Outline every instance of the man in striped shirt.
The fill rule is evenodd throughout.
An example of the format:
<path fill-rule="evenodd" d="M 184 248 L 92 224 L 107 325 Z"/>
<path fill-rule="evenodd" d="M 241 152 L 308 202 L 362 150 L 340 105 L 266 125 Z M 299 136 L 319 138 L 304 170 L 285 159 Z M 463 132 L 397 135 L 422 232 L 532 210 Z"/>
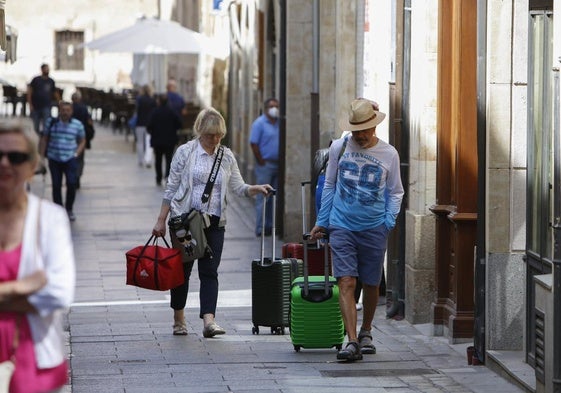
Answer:
<path fill-rule="evenodd" d="M 52 196 L 53 202 L 66 208 L 70 221 L 74 221 L 76 217 L 73 212 L 73 206 L 75 198 L 78 181 L 78 170 L 79 166 L 78 157 L 84 150 L 86 144 L 85 131 L 82 123 L 78 120 L 72 118 L 72 103 L 63 100 L 59 104 L 59 118 L 49 118 L 42 133 L 39 149 L 42 158 L 47 158 L 49 170 L 51 174 L 52 186 Z M 63 174 L 66 179 L 66 199 L 64 205 L 62 199 L 62 182 Z"/>

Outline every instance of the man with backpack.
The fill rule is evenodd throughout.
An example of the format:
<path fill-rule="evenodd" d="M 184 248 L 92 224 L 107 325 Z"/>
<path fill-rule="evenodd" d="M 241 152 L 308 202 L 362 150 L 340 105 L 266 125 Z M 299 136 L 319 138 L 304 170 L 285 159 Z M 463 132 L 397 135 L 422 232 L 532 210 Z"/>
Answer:
<path fill-rule="evenodd" d="M 364 354 L 373 354 L 377 351 L 373 344 L 371 330 L 378 299 L 378 288 L 381 278 L 389 231 L 394 227 L 404 193 L 401 181 L 399 157 L 395 148 L 376 136 L 376 126 L 384 120 L 385 114 L 379 111 L 377 104 L 365 99 L 356 99 L 351 102 L 347 120 L 341 123 L 341 128 L 353 134 L 334 141 L 331 145 L 320 209 L 316 223 L 310 234 L 313 239 L 317 239 L 328 233 L 332 253 L 333 275 L 337 278 L 340 291 L 339 302 L 348 338 L 348 345 L 337 353 L 337 359 L 349 361 L 361 360 Z M 357 279 L 363 283 L 363 314 L 362 325 L 357 336 L 357 313 L 355 295 Z"/>

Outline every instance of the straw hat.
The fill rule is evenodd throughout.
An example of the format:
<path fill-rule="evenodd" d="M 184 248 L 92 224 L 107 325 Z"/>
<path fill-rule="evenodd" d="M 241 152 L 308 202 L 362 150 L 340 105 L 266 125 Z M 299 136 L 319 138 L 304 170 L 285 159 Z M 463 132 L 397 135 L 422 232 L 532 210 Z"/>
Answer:
<path fill-rule="evenodd" d="M 375 127 L 383 121 L 386 115 L 379 111 L 375 110 L 372 102 L 366 99 L 356 99 L 351 102 L 348 114 L 348 120 L 344 120 L 340 122 L 340 127 L 346 131 L 359 131 Z"/>

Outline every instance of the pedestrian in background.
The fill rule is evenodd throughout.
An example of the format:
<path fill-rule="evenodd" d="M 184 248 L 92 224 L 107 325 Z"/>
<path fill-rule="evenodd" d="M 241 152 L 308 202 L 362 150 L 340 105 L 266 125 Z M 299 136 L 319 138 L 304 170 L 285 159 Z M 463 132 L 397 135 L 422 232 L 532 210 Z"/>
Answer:
<path fill-rule="evenodd" d="M 329 158 L 319 214 L 311 234 L 313 239 L 321 238 L 328 231 L 332 254 L 333 274 L 337 278 L 340 291 L 340 306 L 348 338 L 347 346 L 338 352 L 337 359 L 351 361 L 362 359 L 362 355 L 376 353 L 371 331 L 377 303 L 384 259 L 389 231 L 394 227 L 404 193 L 401 181 L 399 157 L 396 149 L 376 136 L 376 126 L 384 120 L 385 114 L 378 111 L 374 102 L 364 99 L 356 99 L 351 102 L 347 119 L 341 124 L 342 130 L 351 131 L 352 136 L 346 136 L 333 142 L 329 151 Z M 357 279 L 362 282 L 363 312 L 362 324 L 357 337 L 357 312 L 355 298 Z"/>
<path fill-rule="evenodd" d="M 72 118 L 72 104 L 63 100 L 59 104 L 59 118 L 49 118 L 42 133 L 39 148 L 41 158 L 48 158 L 48 165 L 51 176 L 53 202 L 66 208 L 70 221 L 74 221 L 76 217 L 73 211 L 73 206 L 75 199 L 78 177 L 79 163 L 78 158 L 85 148 L 86 142 L 84 127 L 80 121 Z M 64 175 L 66 182 L 66 196 L 64 204 L 62 198 L 62 180 Z"/>
<path fill-rule="evenodd" d="M 149 168 L 151 166 L 153 157 L 153 151 L 150 142 L 150 135 L 147 131 L 147 126 L 151 115 L 157 104 L 155 99 L 153 98 L 150 86 L 144 85 L 141 89 L 140 94 L 136 99 L 136 123 L 134 129 L 135 130 L 136 146 L 137 162 L 140 167 L 145 166 Z"/>
<path fill-rule="evenodd" d="M 268 98 L 264 103 L 264 112 L 253 122 L 250 135 L 250 145 L 256 160 L 254 169 L 257 184 L 270 184 L 276 189 L 278 185 L 279 151 L 279 102 L 274 98 Z M 272 229 L 272 215 L 273 209 L 272 202 L 272 198 L 266 202 L 266 198 L 261 195 L 257 195 L 255 206 L 256 212 L 256 220 L 255 233 L 257 237 L 261 236 L 263 215 L 263 203 L 267 203 L 266 209 L 265 226 L 265 235 L 270 237 Z"/>
<path fill-rule="evenodd" d="M 158 105 L 152 112 L 147 126 L 147 130 L 150 135 L 150 140 L 151 146 L 154 150 L 155 160 L 156 184 L 160 186 L 163 177 L 162 164 L 162 158 L 165 157 L 165 180 L 169 177 L 170 171 L 170 167 L 174 151 L 178 141 L 178 131 L 182 128 L 181 120 L 168 104 L 167 94 L 163 94 L 158 97 Z"/>
<path fill-rule="evenodd" d="M 33 176 L 38 163 L 37 142 L 35 133 L 20 123 L 1 121 L 0 126 L 0 236 L 0 363 L 15 358 L 15 369 L 10 382 L 9 392 L 16 393 L 52 392 L 64 386 L 68 378 L 68 366 L 65 356 L 65 342 L 62 329 L 62 311 L 70 305 L 74 298 L 75 279 L 74 254 L 69 223 L 64 209 L 48 201 L 42 200 L 26 191 L 26 184 Z"/>
<path fill-rule="evenodd" d="M 158 238 L 166 235 L 166 220 L 168 216 L 175 217 L 195 209 L 200 211 L 208 216 L 210 224 L 204 231 L 212 253 L 198 259 L 198 272 L 200 283 L 200 317 L 203 321 L 203 336 L 209 338 L 226 332 L 215 321 L 219 285 L 218 280 L 218 270 L 221 260 L 224 240 L 228 195 L 230 191 L 239 196 L 249 197 L 258 194 L 266 195 L 273 188 L 269 185 L 250 185 L 245 183 L 241 175 L 234 155 L 228 147 L 223 147 L 219 169 L 208 201 L 203 202 L 203 195 L 222 140 L 226 134 L 226 124 L 221 114 L 213 108 L 201 110 L 196 119 L 193 128 L 197 137 L 180 146 L 174 154 L 169 177 L 166 186 L 160 212 L 152 232 Z M 184 267 L 185 284 L 171 290 L 171 307 L 174 311 L 173 335 L 184 335 L 188 334 L 184 316 L 184 312 L 189 286 L 189 279 L 195 261 L 185 262 Z M 175 232 L 169 231 L 173 245 L 185 255 L 184 246 L 178 241 Z"/>
<path fill-rule="evenodd" d="M 84 127 L 86 140 L 85 148 L 78 157 L 78 179 L 76 187 L 79 190 L 81 183 L 80 181 L 82 176 L 85 164 L 85 150 L 91 148 L 91 140 L 93 139 L 95 131 L 94 132 L 93 122 L 87 106 L 82 101 L 82 97 L 80 91 L 76 91 L 71 95 L 72 103 L 72 117 L 80 121 Z"/>
<path fill-rule="evenodd" d="M 57 101 L 61 97 L 55 97 L 55 82 L 49 75 L 50 70 L 49 65 L 45 63 L 41 65 L 41 75 L 34 77 L 28 85 L 27 94 L 27 101 L 29 108 L 35 131 L 38 135 L 44 129 L 47 119 L 50 119 L 51 114 L 52 101 L 54 97 Z"/>
<path fill-rule="evenodd" d="M 177 83 L 175 79 L 169 79 L 166 86 L 168 103 L 170 106 L 181 120 L 187 112 L 186 107 L 186 103 L 184 99 L 177 91 Z"/>

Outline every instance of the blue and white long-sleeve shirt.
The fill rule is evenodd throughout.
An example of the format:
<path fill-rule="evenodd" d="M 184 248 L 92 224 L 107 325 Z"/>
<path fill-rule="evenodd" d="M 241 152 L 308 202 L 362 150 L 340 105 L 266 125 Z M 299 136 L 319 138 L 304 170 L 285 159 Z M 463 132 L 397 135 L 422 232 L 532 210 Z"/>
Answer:
<path fill-rule="evenodd" d="M 327 228 L 332 226 L 353 231 L 360 231 L 374 228 L 384 223 L 389 230 L 394 227 L 404 193 L 400 175 L 400 165 L 398 153 L 394 147 L 379 139 L 376 145 L 367 149 L 361 148 L 349 135 L 344 152 L 340 155 L 344 141 L 344 137 L 334 141 L 330 148 L 324 188 L 321 201 L 321 208 L 315 225 Z"/>

